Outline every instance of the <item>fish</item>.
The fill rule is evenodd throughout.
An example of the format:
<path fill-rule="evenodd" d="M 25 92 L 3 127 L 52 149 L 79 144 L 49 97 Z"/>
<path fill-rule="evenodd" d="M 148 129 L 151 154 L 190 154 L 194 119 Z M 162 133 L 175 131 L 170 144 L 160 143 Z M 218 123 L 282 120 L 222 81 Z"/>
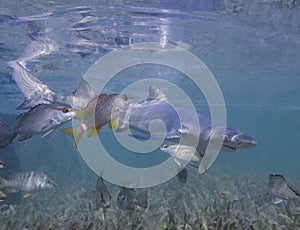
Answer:
<path fill-rule="evenodd" d="M 33 171 L 29 172 L 22 172 L 14 174 L 11 178 L 7 180 L 7 179 L 0 177 L 0 189 L 7 188 L 13 189 L 19 192 L 25 192 L 24 198 L 25 197 L 27 197 L 41 190 L 45 190 L 53 188 L 57 186 L 57 184 L 51 180 L 49 179 L 47 175 L 41 172 L 38 172 Z"/>
<path fill-rule="evenodd" d="M 111 196 L 104 182 L 102 177 L 100 175 L 97 180 L 96 187 L 96 206 L 99 210 L 99 208 L 103 208 L 104 210 L 110 207 L 111 201 Z"/>
<path fill-rule="evenodd" d="M 4 193 L 4 192 L 0 190 L 0 201 L 4 201 L 2 200 L 8 196 Z"/>
<path fill-rule="evenodd" d="M 300 202 L 300 193 L 291 185 L 287 183 L 285 178 L 284 177 L 284 176 L 276 174 L 269 174 L 268 190 L 269 194 L 271 194 L 274 200 L 273 202 L 274 204 L 278 204 L 282 203 L 285 200 L 296 200 Z"/>
<path fill-rule="evenodd" d="M 57 102 L 58 103 L 67 104 L 74 108 L 80 109 L 85 107 L 89 101 L 93 98 L 95 94 L 93 90 L 88 83 L 83 78 L 80 82 L 77 90 L 69 94 L 63 94 L 52 91 L 48 86 L 31 74 L 29 70 L 26 67 L 24 61 L 12 61 L 8 63 L 13 70 L 12 76 L 15 81 L 23 94 L 25 98 L 24 102 L 15 109 L 19 110 L 23 110 L 30 109 L 40 104 L 49 104 Z"/>
<path fill-rule="evenodd" d="M 201 156 L 200 154 L 195 147 L 186 145 L 176 144 L 166 144 L 162 146 L 161 145 L 160 150 L 166 153 L 170 156 L 174 158 L 175 163 L 181 168 L 185 167 L 188 163 L 189 164 L 193 167 L 198 168 L 201 160 Z"/>
<path fill-rule="evenodd" d="M 193 112 L 185 108 L 173 106 L 165 94 L 158 88 L 152 85 L 149 88 L 149 93 L 148 98 L 138 103 L 131 105 L 125 117 L 120 123 L 122 127 L 127 127 L 136 131 L 138 131 L 130 135 L 133 137 L 139 139 L 162 139 L 176 143 L 180 143 L 184 145 L 195 146 L 200 155 L 204 156 L 209 142 L 217 143 L 221 144 L 221 150 L 232 152 L 242 149 L 246 149 L 251 148 L 257 145 L 256 139 L 238 130 L 220 125 L 212 126 L 211 118 L 205 116 L 199 113 L 194 114 Z M 159 130 L 155 130 L 150 134 L 150 124 L 158 120 L 165 124 L 166 133 Z M 182 136 L 184 142 L 180 142 Z"/>
<path fill-rule="evenodd" d="M 5 166 L 5 162 L 2 160 L 0 160 L 0 168 L 4 168 Z"/>
<path fill-rule="evenodd" d="M 11 143 L 16 136 L 16 133 L 15 133 L 13 128 L 7 126 L 1 122 L 0 123 L 0 148 L 4 148 Z"/>
<path fill-rule="evenodd" d="M 55 129 L 59 126 L 72 119 L 75 115 L 75 110 L 68 106 L 59 104 L 40 104 L 26 112 L 21 114 L 16 118 L 15 122 L 14 131 L 18 136 L 18 141 L 21 142 L 26 140 L 30 138 L 36 134 L 43 134 L 43 136 L 47 135 L 47 134 Z"/>
<path fill-rule="evenodd" d="M 132 210 L 132 211 L 138 206 L 145 209 L 148 207 L 147 196 L 147 191 L 145 190 L 138 193 L 134 189 L 123 187 L 121 187 L 117 197 L 117 204 L 120 209 Z"/>
<path fill-rule="evenodd" d="M 100 94 L 91 100 L 85 108 L 76 112 L 76 118 L 81 119 L 81 124 L 77 126 L 69 128 L 62 129 L 62 132 L 75 139 L 76 146 L 80 140 L 83 133 L 87 131 L 87 137 L 97 136 L 101 129 L 104 125 L 109 124 L 109 128 L 115 129 L 118 125 L 118 117 L 126 108 L 130 101 L 128 96 L 124 95 L 114 94 Z"/>

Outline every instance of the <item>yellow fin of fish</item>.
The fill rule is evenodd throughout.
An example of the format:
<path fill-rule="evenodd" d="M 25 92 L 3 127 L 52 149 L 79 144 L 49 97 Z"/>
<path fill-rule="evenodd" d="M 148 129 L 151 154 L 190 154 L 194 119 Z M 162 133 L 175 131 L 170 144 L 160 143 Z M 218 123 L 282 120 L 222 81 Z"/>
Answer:
<path fill-rule="evenodd" d="M 119 124 L 119 118 L 118 117 L 116 118 L 110 122 L 109 121 L 108 126 L 111 130 L 112 129 L 116 130 L 118 128 Z"/>
<path fill-rule="evenodd" d="M 91 128 L 87 130 L 87 136 L 90 137 L 97 135 L 98 135 L 99 131 L 100 133 L 100 128 L 95 128 L 97 129 L 93 128 Z"/>
<path fill-rule="evenodd" d="M 81 120 L 86 120 L 87 116 L 89 115 L 93 108 L 89 107 L 87 107 L 81 110 L 76 112 L 76 116 L 75 117 Z"/>
<path fill-rule="evenodd" d="M 33 195 L 32 193 L 25 193 L 23 197 L 23 198 L 27 198 Z"/>
<path fill-rule="evenodd" d="M 74 138 L 76 145 L 77 146 L 84 131 L 82 127 L 83 126 L 74 126 L 76 127 L 66 128 L 61 130 L 63 133 L 73 138 Z"/>

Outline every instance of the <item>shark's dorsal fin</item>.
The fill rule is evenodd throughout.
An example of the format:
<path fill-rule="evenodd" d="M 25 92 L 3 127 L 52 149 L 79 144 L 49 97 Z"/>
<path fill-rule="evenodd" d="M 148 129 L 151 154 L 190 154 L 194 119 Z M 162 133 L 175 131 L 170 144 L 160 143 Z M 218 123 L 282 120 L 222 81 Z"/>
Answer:
<path fill-rule="evenodd" d="M 165 94 L 158 88 L 152 85 L 149 88 L 149 92 L 148 99 L 154 99 L 166 102 L 168 102 L 168 100 Z"/>

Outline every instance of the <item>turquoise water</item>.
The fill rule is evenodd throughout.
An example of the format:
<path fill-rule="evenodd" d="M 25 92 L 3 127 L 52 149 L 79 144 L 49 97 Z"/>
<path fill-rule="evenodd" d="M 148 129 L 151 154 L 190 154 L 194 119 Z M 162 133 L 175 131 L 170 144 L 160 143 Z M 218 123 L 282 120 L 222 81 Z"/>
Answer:
<path fill-rule="evenodd" d="M 300 227 L 299 207 L 294 204 L 274 206 L 267 194 L 268 174 L 282 174 L 292 184 L 300 190 L 299 148 L 300 76 L 300 33 L 299 2 L 295 1 L 244 1 L 185 1 L 155 1 L 149 2 L 135 1 L 87 1 L 83 3 L 48 1 L 23 1 L 16 5 L 8 1 L 1 1 L 0 20 L 0 120 L 10 126 L 19 112 L 15 109 L 25 99 L 11 76 L 12 71 L 6 62 L 14 60 L 25 60 L 30 72 L 56 92 L 70 93 L 76 88 L 81 78 L 91 65 L 106 54 L 131 43 L 167 41 L 170 45 L 181 44 L 205 63 L 214 75 L 222 91 L 226 105 L 228 126 L 241 130 L 254 137 L 258 143 L 256 147 L 231 153 L 222 151 L 206 175 L 201 175 L 194 169 L 188 168 L 188 182 L 181 185 L 175 178 L 163 184 L 148 189 L 149 209 L 132 211 L 119 210 L 115 202 L 119 187 L 108 183 L 112 198 L 112 207 L 108 210 L 104 219 L 95 207 L 94 191 L 97 176 L 84 162 L 71 139 L 65 136 L 58 130 L 43 138 L 36 136 L 23 143 L 14 142 L 0 151 L 0 156 L 6 163 L 6 167 L 0 171 L 0 176 L 7 177 L 15 172 L 40 171 L 44 172 L 59 185 L 54 190 L 44 191 L 26 199 L 15 195 L 0 204 L 0 220 L 2 229 L 20 229 L 26 226 L 32 229 L 127 229 L 205 229 L 206 224 L 214 230 L 222 219 L 221 228 L 228 229 L 231 224 L 233 229 L 270 229 L 272 225 L 280 229 L 296 229 Z M 106 93 L 117 93 L 137 80 L 158 77 L 180 86 L 194 102 L 198 112 L 209 115 L 208 105 L 203 95 L 182 73 L 168 67 L 147 64 L 133 67 L 120 72 L 105 88 Z M 168 158 L 158 150 L 144 156 L 122 148 L 114 138 L 110 129 L 104 127 L 99 136 L 111 153 L 112 157 L 123 163 L 133 167 L 150 167 Z M 132 96 L 141 97 L 147 95 L 148 85 Z M 63 126 L 69 127 L 71 122 Z"/>

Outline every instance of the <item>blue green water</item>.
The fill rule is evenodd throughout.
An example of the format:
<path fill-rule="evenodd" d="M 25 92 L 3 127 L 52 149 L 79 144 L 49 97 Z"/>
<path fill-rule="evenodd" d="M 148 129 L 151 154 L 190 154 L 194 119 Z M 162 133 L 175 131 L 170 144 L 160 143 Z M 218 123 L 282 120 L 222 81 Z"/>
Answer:
<path fill-rule="evenodd" d="M 57 189 L 24 200 L 20 198 L 7 202 L 5 209 L 11 205 L 17 212 L 3 212 L 0 219 L 3 223 L 3 229 L 13 229 L 24 225 L 23 218 L 32 229 L 37 229 L 39 212 L 47 212 L 48 229 L 51 223 L 54 229 L 62 229 L 63 221 L 59 220 L 57 225 L 53 225 L 57 215 L 68 211 L 64 228 L 68 228 L 71 219 L 87 227 L 88 223 L 97 220 L 110 226 L 117 221 L 116 213 L 120 214 L 119 223 L 129 223 L 139 217 L 145 229 L 158 229 L 162 227 L 158 224 L 150 227 L 152 223 L 166 223 L 168 218 L 160 219 L 159 215 L 173 210 L 178 225 L 183 224 L 183 209 L 188 210 L 187 223 L 193 223 L 203 215 L 211 215 L 209 223 L 213 222 L 214 216 L 222 216 L 216 211 L 207 211 L 206 207 L 215 203 L 222 210 L 221 193 L 225 191 L 232 196 L 238 191 L 248 198 L 233 205 L 233 212 L 258 219 L 264 217 L 253 213 L 250 207 L 265 211 L 265 216 L 271 221 L 265 225 L 277 224 L 278 229 L 288 226 L 292 229 L 299 228 L 299 208 L 295 210 L 294 225 L 282 219 L 282 215 L 286 215 L 285 208 L 272 206 L 260 209 L 271 200 L 260 197 L 265 196 L 269 173 L 284 175 L 296 188 L 300 189 L 299 149 L 300 107 L 300 48 L 300 10 L 298 1 L 269 1 L 236 2 L 232 1 L 173 1 L 154 1 L 150 2 L 136 1 L 87 1 L 80 3 L 69 1 L 62 2 L 56 1 L 23 1 L 18 4 L 7 1 L 1 1 L 0 20 L 0 120 L 10 126 L 19 112 L 14 109 L 23 102 L 24 97 L 11 76 L 12 70 L 7 66 L 8 61 L 25 59 L 27 66 L 32 73 L 56 92 L 68 93 L 73 91 L 84 74 L 93 63 L 108 53 L 130 43 L 153 42 L 160 42 L 164 39 L 170 44 L 186 43 L 189 51 L 198 57 L 208 66 L 221 88 L 226 105 L 228 126 L 241 130 L 254 137 L 258 143 L 256 147 L 232 153 L 221 152 L 208 173 L 212 180 L 190 168 L 187 185 L 178 185 L 175 178 L 159 187 L 150 188 L 148 201 L 151 205 L 146 214 L 140 211 L 135 214 L 121 213 L 115 205 L 107 212 L 108 220 L 104 221 L 96 218 L 98 214 L 90 210 L 84 201 L 93 203 L 94 199 L 92 194 L 97 177 L 82 159 L 72 140 L 62 134 L 59 130 L 43 138 L 36 136 L 23 143 L 14 142 L 5 149 L 0 149 L 0 156 L 6 163 L 6 167 L 0 171 L 0 176 L 6 177 L 17 171 L 43 171 L 59 184 Z M 122 71 L 105 88 L 106 93 L 118 93 L 128 85 L 138 80 L 156 77 L 167 80 L 181 87 L 194 102 L 198 111 L 209 116 L 208 104 L 201 93 L 184 75 L 173 69 L 157 65 L 141 65 Z M 111 130 L 106 127 L 100 132 L 100 138 L 110 150 L 112 157 L 130 166 L 137 167 L 145 167 L 159 163 L 168 157 L 157 150 L 147 157 L 123 149 L 113 137 Z M 114 200 L 119 187 L 109 184 Z M 7 215 L 14 217 L 13 225 L 4 219 Z M 46 204 L 46 211 L 36 203 Z M 141 91 L 147 95 L 148 85 Z M 123 229 L 134 229 L 133 225 Z M 30 206 L 30 214 L 25 211 Z M 259 225 L 254 225 L 255 229 L 260 229 Z M 245 207 L 249 201 L 249 210 Z M 69 127 L 71 122 L 63 126 Z"/>

